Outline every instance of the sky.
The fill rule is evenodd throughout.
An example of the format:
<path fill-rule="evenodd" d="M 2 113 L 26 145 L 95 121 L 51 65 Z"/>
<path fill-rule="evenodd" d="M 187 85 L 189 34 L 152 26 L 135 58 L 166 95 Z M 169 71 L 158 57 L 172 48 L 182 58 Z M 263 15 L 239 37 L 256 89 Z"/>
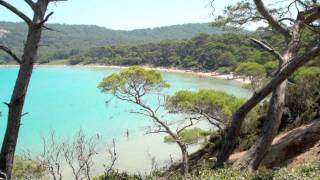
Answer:
<path fill-rule="evenodd" d="M 214 21 L 212 14 L 213 10 L 210 4 L 210 0 L 69 0 L 66 2 L 61 2 L 50 5 L 48 11 L 54 11 L 54 15 L 50 18 L 49 23 L 78 24 L 97 25 L 113 29 L 128 30 L 146 28 L 151 28 L 178 24 L 193 23 L 202 23 Z M 0 7 L 0 21 L 10 21 L 17 22 L 22 21 L 9 11 L 2 7 Z M 31 17 L 31 11 L 30 9 L 23 0 L 6 0 Z M 237 0 L 215 0 L 215 12 L 222 12 L 223 7 L 227 5 L 227 2 L 234 2 Z"/>

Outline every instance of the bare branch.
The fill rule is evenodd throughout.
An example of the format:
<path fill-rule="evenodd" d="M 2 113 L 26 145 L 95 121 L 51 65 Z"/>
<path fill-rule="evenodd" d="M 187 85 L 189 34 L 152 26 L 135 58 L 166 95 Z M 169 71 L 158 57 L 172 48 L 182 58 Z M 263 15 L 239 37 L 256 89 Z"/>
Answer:
<path fill-rule="evenodd" d="M 21 62 L 20 58 L 18 58 L 16 54 L 11 51 L 8 47 L 1 45 L 0 46 L 0 50 L 3 50 L 4 51 L 9 55 L 20 65 L 22 64 L 22 60 Z"/>
<path fill-rule="evenodd" d="M 4 104 L 10 108 L 11 104 L 6 102 L 3 102 Z"/>
<path fill-rule="evenodd" d="M 190 123 L 186 125 L 179 130 L 177 130 L 177 131 L 178 137 L 182 131 L 194 125 L 199 122 L 200 118 L 201 117 L 196 117 L 194 118 L 189 118 L 189 121 Z M 199 120 L 196 122 L 192 121 L 194 120 Z"/>
<path fill-rule="evenodd" d="M 164 129 L 159 125 L 158 124 L 157 129 L 154 130 L 153 131 L 149 125 L 149 131 L 148 131 L 144 134 L 152 134 L 163 133 L 167 133 L 167 131 L 166 130 L 162 130 Z"/>
<path fill-rule="evenodd" d="M 50 17 L 55 13 L 53 12 L 51 12 L 44 18 L 45 19 L 38 24 L 41 25 L 41 26 L 48 21 Z"/>
<path fill-rule="evenodd" d="M 278 60 L 282 63 L 283 62 L 283 58 L 281 54 L 268 44 L 266 42 L 260 41 L 254 38 L 250 38 L 250 39 L 253 43 L 257 45 L 262 49 L 270 53 L 271 54 Z"/>
<path fill-rule="evenodd" d="M 32 20 L 26 15 L 22 12 L 10 4 L 3 0 L 0 0 L 0 5 L 4 6 L 5 7 L 9 10 L 14 13 L 22 19 L 29 25 L 33 24 L 32 23 Z"/>
<path fill-rule="evenodd" d="M 107 148 L 109 155 L 110 160 L 110 164 L 109 166 L 105 165 L 104 164 L 105 172 L 105 173 L 110 174 L 114 169 L 115 164 L 119 157 L 119 156 L 116 152 L 116 144 L 115 139 L 113 139 L 111 148 L 108 144 L 108 147 Z"/>
<path fill-rule="evenodd" d="M 29 112 L 25 112 L 27 113 L 23 113 L 21 116 L 21 117 L 25 116 L 29 114 Z"/>
<path fill-rule="evenodd" d="M 289 30 L 282 25 L 276 20 L 274 18 L 269 12 L 264 5 L 265 4 L 261 1 L 263 0 L 254 0 L 255 6 L 256 4 L 257 9 L 262 16 L 267 20 L 270 25 L 286 37 L 290 37 L 291 35 Z"/>
<path fill-rule="evenodd" d="M 36 11 L 36 4 L 31 0 L 25 0 L 26 3 L 30 6 L 33 11 Z"/>

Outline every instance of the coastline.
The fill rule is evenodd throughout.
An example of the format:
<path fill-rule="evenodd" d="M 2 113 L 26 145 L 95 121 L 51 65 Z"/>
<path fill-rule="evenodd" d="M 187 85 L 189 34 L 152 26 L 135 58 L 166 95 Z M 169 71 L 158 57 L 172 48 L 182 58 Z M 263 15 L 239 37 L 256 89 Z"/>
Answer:
<path fill-rule="evenodd" d="M 227 80 L 233 80 L 243 84 L 248 84 L 251 82 L 249 78 L 237 77 L 232 74 L 233 73 L 228 74 L 224 74 L 217 72 L 204 72 L 191 70 L 174 68 L 162 67 L 154 67 L 145 65 L 141 66 L 146 69 L 155 70 L 162 72 L 181 73 L 199 76 L 205 77 L 209 77 L 218 79 Z M 42 64 L 40 65 L 35 65 L 35 67 L 71 67 L 90 68 L 107 68 L 122 69 L 130 67 L 130 66 L 109 65 L 94 64 L 80 65 L 63 65 L 65 64 L 57 65 Z M 2 67 L 18 67 L 18 65 L 0 65 L 0 69 Z"/>

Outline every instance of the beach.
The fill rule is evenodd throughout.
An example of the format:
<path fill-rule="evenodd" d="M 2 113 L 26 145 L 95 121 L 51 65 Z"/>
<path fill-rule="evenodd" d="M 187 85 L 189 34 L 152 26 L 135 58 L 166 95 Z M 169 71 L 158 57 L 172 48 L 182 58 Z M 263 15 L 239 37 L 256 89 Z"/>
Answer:
<path fill-rule="evenodd" d="M 233 73 L 227 74 L 220 73 L 215 71 L 211 72 L 206 72 L 184 69 L 164 67 L 156 67 L 144 65 L 142 67 L 146 69 L 150 69 L 155 70 L 162 72 L 181 73 L 199 76 L 205 77 L 209 77 L 226 80 L 233 80 L 239 82 L 243 84 L 248 84 L 251 82 L 249 78 L 245 77 L 239 77 L 234 75 Z M 106 68 L 121 69 L 131 67 L 129 66 L 107 65 L 96 64 L 76 65 L 54 65 L 42 64 L 40 65 L 35 65 L 35 67 L 77 67 L 84 68 L 88 67 L 93 68 Z M 18 67 L 18 65 L 0 65 L 0 67 Z"/>

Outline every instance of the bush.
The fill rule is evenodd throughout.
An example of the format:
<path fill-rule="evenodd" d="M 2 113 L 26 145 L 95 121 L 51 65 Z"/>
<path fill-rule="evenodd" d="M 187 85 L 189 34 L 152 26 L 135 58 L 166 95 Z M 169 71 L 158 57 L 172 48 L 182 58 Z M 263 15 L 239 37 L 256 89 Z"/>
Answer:
<path fill-rule="evenodd" d="M 191 180 L 199 180 L 197 179 L 206 180 L 319 180 L 320 166 L 320 162 L 314 162 L 312 163 L 307 163 L 302 165 L 295 169 L 291 169 L 283 168 L 279 170 L 275 171 L 269 170 L 260 171 L 253 173 L 242 171 L 236 170 L 229 168 L 214 170 L 208 168 L 204 168 L 194 172 L 188 177 L 186 178 L 180 175 L 174 175 L 168 179 L 175 180 L 182 180 L 186 179 Z"/>
<path fill-rule="evenodd" d="M 293 74 L 293 80 L 294 82 L 298 82 L 302 80 L 304 77 L 309 76 L 320 75 L 320 67 L 303 67 L 299 69 Z"/>
<path fill-rule="evenodd" d="M 304 75 L 304 77 L 299 78 L 299 81 L 295 84 L 289 86 L 286 92 L 286 100 L 285 104 L 288 110 L 286 113 L 287 118 L 283 120 L 281 127 L 285 128 L 294 122 L 294 125 L 298 125 L 306 123 L 320 116 L 319 112 L 320 104 L 320 74 L 318 75 Z"/>
<path fill-rule="evenodd" d="M 125 172 L 119 173 L 121 172 L 113 171 L 107 174 L 108 173 L 106 173 L 102 175 L 95 177 L 93 177 L 93 180 L 139 180 L 146 179 L 144 178 L 140 175 L 131 175 Z"/>
<path fill-rule="evenodd" d="M 46 171 L 45 168 L 36 162 L 31 160 L 28 160 L 22 157 L 18 156 L 16 156 L 14 161 L 13 174 L 12 172 L 13 179 L 19 180 L 30 179 L 44 179 L 46 175 Z"/>
<path fill-rule="evenodd" d="M 271 75 L 271 73 L 275 72 L 278 68 L 279 65 L 277 61 L 270 61 L 264 64 L 264 68 L 266 69 L 267 75 Z"/>
<path fill-rule="evenodd" d="M 76 65 L 82 62 L 81 60 L 77 59 L 70 59 L 69 62 L 70 65 Z"/>
<path fill-rule="evenodd" d="M 225 74 L 232 72 L 232 69 L 234 68 L 230 67 L 221 67 L 217 69 L 217 72 Z"/>

